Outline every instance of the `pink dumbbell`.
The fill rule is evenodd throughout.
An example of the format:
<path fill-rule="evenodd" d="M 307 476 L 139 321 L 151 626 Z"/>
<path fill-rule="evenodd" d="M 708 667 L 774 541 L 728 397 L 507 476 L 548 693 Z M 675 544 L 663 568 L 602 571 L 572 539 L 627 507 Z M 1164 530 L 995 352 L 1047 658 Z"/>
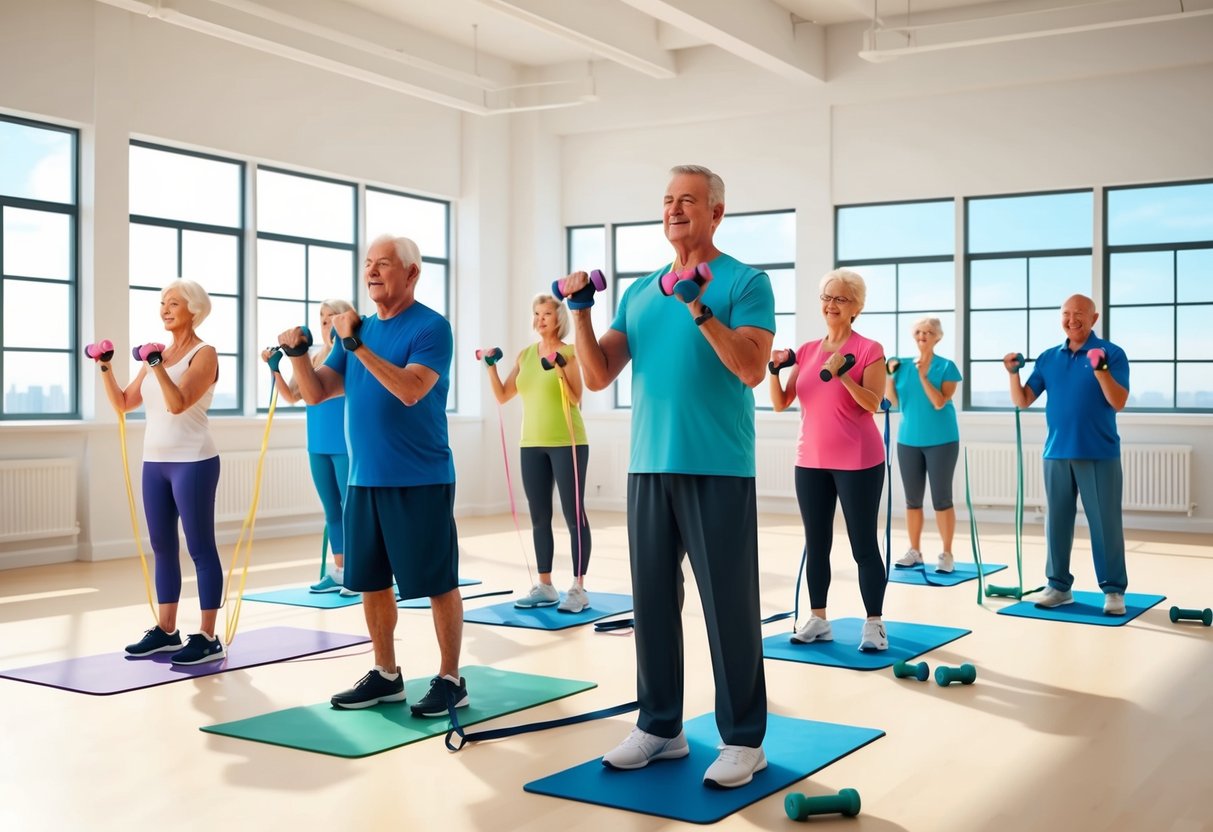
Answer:
<path fill-rule="evenodd" d="M 135 360 L 147 363 L 151 366 L 158 366 L 162 361 L 162 354 L 165 348 L 165 344 L 151 342 L 134 347 L 131 352 Z"/>
<path fill-rule="evenodd" d="M 606 278 L 601 270 L 596 269 L 589 272 L 589 284 L 574 292 L 566 292 L 564 288 L 564 279 L 553 281 L 552 286 L 552 294 L 559 300 L 567 299 L 568 307 L 572 309 L 583 309 L 592 307 L 594 303 L 594 293 L 606 290 Z"/>
<path fill-rule="evenodd" d="M 1106 371 L 1108 368 L 1108 364 L 1106 352 L 1101 348 L 1092 348 L 1087 351 L 1088 360 L 1093 370 L 1098 371 Z"/>
<path fill-rule="evenodd" d="M 684 303 L 689 303 L 697 298 L 701 294 L 713 277 L 708 263 L 700 263 L 695 268 L 678 271 L 671 271 L 661 276 L 659 285 L 662 293 L 668 296 L 676 294 Z"/>
<path fill-rule="evenodd" d="M 84 353 L 87 357 L 99 362 L 109 362 L 113 357 L 115 349 L 111 340 L 104 339 L 94 344 L 95 343 L 91 343 L 85 346 Z"/>

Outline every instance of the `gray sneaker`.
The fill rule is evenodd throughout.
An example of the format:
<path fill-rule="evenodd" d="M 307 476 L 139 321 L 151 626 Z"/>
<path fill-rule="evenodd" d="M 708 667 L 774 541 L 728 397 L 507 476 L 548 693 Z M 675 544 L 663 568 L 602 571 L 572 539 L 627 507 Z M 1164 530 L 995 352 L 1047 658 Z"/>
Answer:
<path fill-rule="evenodd" d="M 1058 590 L 1052 587 L 1046 587 L 1036 598 L 1034 602 L 1037 607 L 1046 608 L 1053 608 L 1074 603 L 1072 592 Z"/>
<path fill-rule="evenodd" d="M 559 612 L 572 613 L 578 613 L 591 607 L 589 596 L 581 585 L 574 583 L 567 592 L 557 608 Z"/>
<path fill-rule="evenodd" d="M 548 607 L 557 605 L 560 600 L 559 593 L 552 584 L 537 583 L 528 593 L 514 602 L 514 606 L 518 608 L 527 608 Z"/>

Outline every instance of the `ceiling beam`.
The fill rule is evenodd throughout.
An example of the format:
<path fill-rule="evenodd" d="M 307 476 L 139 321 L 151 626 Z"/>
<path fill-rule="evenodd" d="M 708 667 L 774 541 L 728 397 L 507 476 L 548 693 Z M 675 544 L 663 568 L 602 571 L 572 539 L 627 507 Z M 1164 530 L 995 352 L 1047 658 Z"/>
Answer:
<path fill-rule="evenodd" d="M 794 81 L 820 83 L 826 79 L 824 28 L 807 21 L 799 20 L 772 0 L 751 0 L 741 3 L 730 0 L 620 0 L 635 9 L 663 21 L 775 74 Z"/>
<path fill-rule="evenodd" d="M 324 0 L 97 0 L 102 3 L 220 39 L 457 110 L 482 115 L 571 106 L 583 103 L 593 90 L 587 79 L 545 84 L 535 89 L 518 82 L 519 68 L 503 60 L 476 58 L 471 49 L 343 4 L 339 7 Z"/>
<path fill-rule="evenodd" d="M 671 79 L 677 76 L 674 55 L 659 43 L 656 20 L 613 0 L 575 3 L 564 0 L 478 0 L 481 4 L 527 23 L 534 27 L 586 49 L 588 53 L 604 58 L 654 78 Z"/>

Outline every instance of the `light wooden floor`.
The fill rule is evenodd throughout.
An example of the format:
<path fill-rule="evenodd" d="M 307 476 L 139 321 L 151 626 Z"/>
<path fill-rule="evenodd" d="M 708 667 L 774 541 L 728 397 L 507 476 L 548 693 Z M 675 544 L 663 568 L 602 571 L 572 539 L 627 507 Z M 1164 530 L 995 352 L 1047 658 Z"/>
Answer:
<path fill-rule="evenodd" d="M 946 590 L 890 584 L 885 607 L 887 618 L 972 628 L 973 634 L 928 655 L 929 664 L 973 662 L 980 673 L 975 686 L 946 688 L 894 679 L 889 671 L 857 672 L 774 661 L 766 664 L 770 709 L 781 714 L 883 728 L 888 735 L 793 787 L 812 795 L 854 786 L 863 795 L 861 817 L 814 819 L 811 828 L 969 832 L 976 830 L 1213 830 L 1213 792 L 1208 771 L 1213 739 L 1213 628 L 1171 625 L 1168 606 L 1213 606 L 1213 552 L 1210 538 L 1137 533 L 1128 541 L 1131 591 L 1166 594 L 1170 600 L 1124 627 L 1108 629 L 995 616 L 1000 601 L 977 607 L 973 583 Z M 522 792 L 523 783 L 600 755 L 628 732 L 631 716 L 485 743 L 452 755 L 435 738 L 364 759 L 349 760 L 202 734 L 199 726 L 322 701 L 359 678 L 372 663 L 364 647 L 322 657 L 244 670 L 101 698 L 0 679 L 0 830 L 303 829 L 579 830 L 659 830 L 692 826 Z M 115 651 L 150 625 L 137 560 L 81 563 L 0 572 L 0 668 Z M 587 627 L 556 633 L 470 625 L 465 630 L 464 663 L 597 681 L 598 689 L 497 722 L 510 724 L 574 714 L 634 698 L 633 642 L 629 636 L 597 634 Z M 485 589 L 525 588 L 526 576 L 510 518 L 462 519 L 463 575 L 483 579 Z M 763 613 L 789 609 L 802 538 L 794 517 L 762 518 Z M 317 539 L 260 541 L 249 583 L 251 589 L 305 582 L 317 573 Z M 624 517 L 595 512 L 591 590 L 628 592 Z M 361 607 L 324 611 L 249 602 L 242 613 L 241 630 L 281 624 L 363 633 Z M 687 717 L 712 710 L 713 689 L 701 613 L 693 591 L 687 601 Z M 437 666 L 429 612 L 402 612 L 397 645 L 407 676 L 428 676 Z M 836 544 L 831 616 L 861 615 L 854 570 L 841 533 Z M 789 830 L 780 792 L 723 821 L 717 828 Z M 1008 529 L 986 528 L 982 543 L 987 560 L 1014 563 L 1013 538 Z M 1040 529 L 1029 528 L 1025 545 L 1026 579 L 1039 583 L 1044 567 Z M 1087 543 L 1080 539 L 1074 556 L 1079 588 L 1095 588 Z M 191 583 L 183 597 L 183 628 L 196 624 Z M 567 544 L 558 554 L 558 576 L 567 576 Z M 766 627 L 767 635 L 790 626 L 782 622 Z"/>

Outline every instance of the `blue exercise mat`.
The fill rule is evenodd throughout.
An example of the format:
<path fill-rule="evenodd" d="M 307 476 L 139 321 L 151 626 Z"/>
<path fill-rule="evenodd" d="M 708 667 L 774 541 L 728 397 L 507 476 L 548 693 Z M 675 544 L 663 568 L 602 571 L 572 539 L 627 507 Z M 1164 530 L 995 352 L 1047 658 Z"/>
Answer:
<path fill-rule="evenodd" d="M 978 578 L 977 564 L 956 562 L 954 566 L 954 571 L 950 573 L 936 572 L 933 565 L 918 565 L 911 567 L 894 567 L 889 576 L 890 582 L 921 586 L 939 586 L 948 587 L 957 585 Z M 987 563 L 982 565 L 982 573 L 986 576 L 1007 569 L 1006 565 Z"/>
<path fill-rule="evenodd" d="M 325 609 L 345 608 L 361 603 L 361 595 L 343 596 L 338 592 L 318 593 L 310 592 L 307 586 L 303 586 L 253 593 L 246 593 L 243 600 Z M 464 586 L 480 584 L 480 580 L 459 578 L 459 586 Z"/>
<path fill-rule="evenodd" d="M 514 607 L 513 600 L 474 609 L 465 609 L 464 622 L 537 629 L 558 630 L 591 623 L 607 617 L 632 611 L 632 598 L 630 594 L 619 594 L 588 591 L 591 607 L 579 613 L 558 612 L 557 606 L 524 609 Z"/>
<path fill-rule="evenodd" d="M 863 670 L 876 670 L 889 667 L 898 661 L 912 659 L 969 634 L 970 630 L 957 628 L 892 621 L 884 621 L 890 646 L 884 651 L 858 651 L 863 619 L 855 618 L 831 619 L 834 641 L 803 644 L 792 642 L 788 631 L 763 639 L 763 654 L 765 658 Z"/>
<path fill-rule="evenodd" d="M 998 610 L 998 614 L 1046 620 L 1104 626 L 1121 626 L 1139 616 L 1147 610 L 1165 600 L 1166 596 L 1134 593 L 1125 593 L 1126 614 L 1122 615 L 1104 615 L 1103 610 L 1104 593 L 1100 592 L 1075 591 L 1073 604 L 1052 608 L 1040 608 L 1029 598 Z"/>
<path fill-rule="evenodd" d="M 430 597 L 420 597 L 422 598 L 402 599 L 398 599 L 397 607 L 401 609 L 431 609 Z M 485 597 L 497 596 L 509 594 L 513 594 L 513 590 L 499 590 L 462 595 L 463 600 L 467 601 Z M 478 580 L 474 583 L 481 583 Z"/>
<path fill-rule="evenodd" d="M 695 823 L 714 823 L 747 806 L 781 790 L 885 735 L 883 730 L 792 718 L 769 713 L 767 731 L 763 745 L 769 766 L 756 774 L 750 784 L 733 789 L 717 789 L 704 786 L 703 773 L 717 757 L 720 740 L 713 713 L 696 717 L 683 725 L 691 753 L 685 758 L 654 762 L 642 769 L 627 771 L 610 770 L 602 765 L 601 757 L 524 785 L 525 791 Z"/>

